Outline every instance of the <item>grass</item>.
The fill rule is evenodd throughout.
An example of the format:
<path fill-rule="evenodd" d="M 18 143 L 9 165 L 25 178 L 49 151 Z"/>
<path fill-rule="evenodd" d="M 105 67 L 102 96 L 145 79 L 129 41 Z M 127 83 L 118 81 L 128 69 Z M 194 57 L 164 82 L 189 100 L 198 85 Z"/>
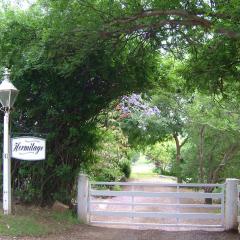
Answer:
<path fill-rule="evenodd" d="M 13 237 L 24 236 L 33 236 L 35 237 L 64 232 L 69 229 L 75 225 L 79 223 L 76 216 L 73 215 L 71 211 L 67 211 L 62 213 L 53 211 L 48 209 L 35 208 L 29 207 L 30 208 L 18 206 L 18 211 L 12 215 L 6 216 L 0 213 L 0 240 L 2 236 L 9 236 Z"/>
<path fill-rule="evenodd" d="M 49 233 L 49 231 L 48 227 L 43 224 L 39 223 L 34 217 L 26 216 L 7 216 L 0 215 L 0 231 L 1 235 L 10 236 L 27 236 L 25 235 L 32 236 L 37 236 L 44 235 Z"/>
<path fill-rule="evenodd" d="M 68 212 L 62 212 L 64 213 L 58 212 L 52 212 L 51 217 L 56 221 L 59 223 L 63 222 L 69 226 L 74 225 L 79 223 L 79 221 L 76 216 L 73 215 L 71 211 L 66 211 Z"/>
<path fill-rule="evenodd" d="M 157 174 L 152 172 L 146 173 L 136 172 L 132 172 L 130 178 L 137 179 L 149 179 L 154 178 L 160 176 L 158 175 Z"/>
<path fill-rule="evenodd" d="M 153 164 L 152 164 L 146 160 L 146 158 L 142 155 L 141 155 L 138 160 L 138 161 L 133 164 L 132 169 L 131 175 L 130 178 L 137 179 L 146 179 L 153 178 L 158 176 L 157 174 L 153 172 L 154 168 Z"/>

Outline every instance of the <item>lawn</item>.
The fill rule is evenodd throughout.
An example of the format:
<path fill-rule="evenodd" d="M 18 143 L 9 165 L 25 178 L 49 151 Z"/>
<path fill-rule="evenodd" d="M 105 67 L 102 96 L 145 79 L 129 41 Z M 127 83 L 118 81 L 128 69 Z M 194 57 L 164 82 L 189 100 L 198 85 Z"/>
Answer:
<path fill-rule="evenodd" d="M 154 165 L 146 159 L 144 155 L 141 155 L 137 161 L 132 165 L 132 169 L 130 178 L 133 179 L 144 179 L 153 178 L 158 176 L 158 174 L 154 173 Z"/>
<path fill-rule="evenodd" d="M 53 211 L 49 209 L 34 207 L 29 207 L 17 206 L 14 213 L 12 215 L 6 216 L 0 213 L 0 236 L 42 236 L 50 234 L 60 233 L 65 231 L 69 229 L 78 223 L 77 217 L 73 215 L 71 211 L 69 211 L 62 213 Z"/>

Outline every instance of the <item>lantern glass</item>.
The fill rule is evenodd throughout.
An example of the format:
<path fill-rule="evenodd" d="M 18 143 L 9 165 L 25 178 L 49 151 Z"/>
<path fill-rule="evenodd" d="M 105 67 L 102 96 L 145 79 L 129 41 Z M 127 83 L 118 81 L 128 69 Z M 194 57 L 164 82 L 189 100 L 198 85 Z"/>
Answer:
<path fill-rule="evenodd" d="M 13 105 L 17 97 L 18 93 L 18 91 L 11 90 L 7 90 L 3 91 L 0 90 L 0 101 L 3 107 L 11 108 Z"/>
<path fill-rule="evenodd" d="M 7 80 L 4 80 L 0 85 L 0 101 L 3 107 L 10 108 L 12 107 L 17 97 L 19 91 L 15 88 L 13 84 Z"/>

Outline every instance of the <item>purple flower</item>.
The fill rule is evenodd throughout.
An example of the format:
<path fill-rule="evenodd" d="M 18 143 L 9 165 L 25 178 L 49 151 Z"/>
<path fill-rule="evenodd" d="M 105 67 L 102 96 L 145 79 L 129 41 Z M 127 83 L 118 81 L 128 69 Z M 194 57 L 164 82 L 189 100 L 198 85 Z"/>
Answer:
<path fill-rule="evenodd" d="M 149 102 L 143 99 L 140 94 L 136 94 L 134 93 L 131 95 L 127 96 L 123 96 L 121 100 L 121 103 L 119 104 L 121 113 L 123 114 L 130 113 L 138 113 L 143 117 L 159 116 L 160 115 L 160 111 L 157 106 L 151 106 Z"/>

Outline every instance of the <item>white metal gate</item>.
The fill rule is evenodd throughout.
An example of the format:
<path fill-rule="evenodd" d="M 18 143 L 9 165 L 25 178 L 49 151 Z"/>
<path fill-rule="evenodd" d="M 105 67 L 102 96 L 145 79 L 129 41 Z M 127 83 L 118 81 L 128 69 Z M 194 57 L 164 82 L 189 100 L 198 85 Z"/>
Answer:
<path fill-rule="evenodd" d="M 137 182 L 93 182 L 89 184 L 89 192 L 88 209 L 91 224 L 126 225 L 159 226 L 172 227 L 213 228 L 224 228 L 224 200 L 225 184 L 181 184 L 169 183 L 165 184 L 159 183 Z M 206 199 L 211 199 L 212 203 L 208 204 L 204 203 Z"/>

